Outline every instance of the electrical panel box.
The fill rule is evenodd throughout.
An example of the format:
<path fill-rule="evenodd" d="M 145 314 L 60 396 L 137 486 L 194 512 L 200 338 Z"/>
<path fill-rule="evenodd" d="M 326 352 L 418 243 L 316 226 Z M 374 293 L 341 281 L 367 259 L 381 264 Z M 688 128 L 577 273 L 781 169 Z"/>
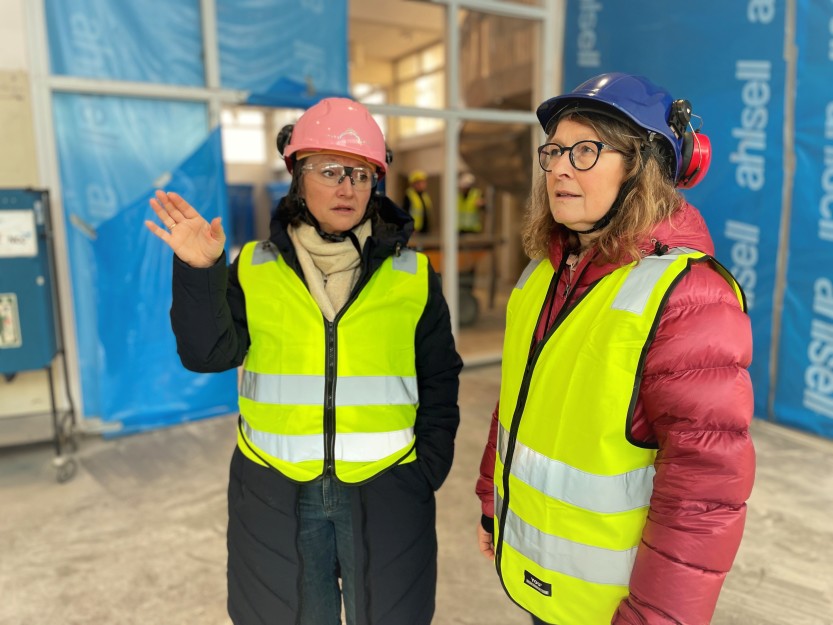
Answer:
<path fill-rule="evenodd" d="M 46 368 L 51 364 L 59 349 L 57 342 L 53 266 L 48 198 L 47 191 L 24 189 L 0 189 L 0 374 L 10 374 L 22 371 Z"/>

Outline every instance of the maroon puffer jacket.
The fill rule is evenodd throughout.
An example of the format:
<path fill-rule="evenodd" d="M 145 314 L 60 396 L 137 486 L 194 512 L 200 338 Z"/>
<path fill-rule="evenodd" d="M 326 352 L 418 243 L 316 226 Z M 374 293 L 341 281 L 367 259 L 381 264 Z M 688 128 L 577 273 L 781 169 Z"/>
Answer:
<path fill-rule="evenodd" d="M 657 332 L 646 356 L 641 385 L 632 424 L 633 438 L 657 444 L 656 473 L 649 512 L 630 582 L 630 593 L 612 617 L 612 625 L 705 625 L 710 622 L 723 581 L 732 564 L 742 536 L 748 499 L 754 479 L 754 451 L 748 429 L 753 413 L 753 391 L 747 370 L 752 358 L 751 325 L 729 284 L 707 263 L 694 264 L 673 291 L 662 314 Z M 713 244 L 703 219 L 693 206 L 685 204 L 667 221 L 657 227 L 641 248 L 651 254 L 657 242 L 670 248 L 682 246 L 713 254 Z M 571 274 L 578 284 L 570 285 L 570 272 L 565 270 L 555 294 L 554 311 L 563 307 L 568 286 L 573 302 L 591 283 L 615 269 L 616 265 L 598 266 L 589 262 L 591 254 L 586 254 Z M 493 480 L 498 410 L 496 406 L 476 488 L 485 518 L 494 517 Z M 553 240 L 550 249 L 550 261 L 557 268 L 564 252 L 560 240 Z M 546 328 L 538 328 L 539 337 Z"/>

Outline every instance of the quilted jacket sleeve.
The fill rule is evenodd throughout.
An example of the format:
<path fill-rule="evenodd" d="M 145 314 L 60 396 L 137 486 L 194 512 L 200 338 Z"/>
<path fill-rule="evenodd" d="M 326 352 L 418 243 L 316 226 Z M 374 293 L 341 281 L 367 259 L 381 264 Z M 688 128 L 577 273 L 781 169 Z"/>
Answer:
<path fill-rule="evenodd" d="M 419 404 L 415 426 L 417 454 L 419 465 L 434 490 L 439 489 L 450 471 L 454 454 L 454 442 L 460 418 L 458 403 L 459 376 L 463 363 L 456 350 L 447 305 L 442 292 L 439 278 L 432 268 L 429 272 L 429 297 L 424 313 L 418 324 L 415 339 L 416 363 L 419 397 Z"/>
<path fill-rule="evenodd" d="M 499 404 L 497 404 L 492 415 L 487 442 L 482 455 L 480 466 L 480 473 L 476 485 L 476 493 L 481 501 L 481 507 L 482 515 L 481 524 L 489 533 L 493 533 L 494 505 L 494 470 L 496 454 L 498 420 L 499 412 Z"/>
<path fill-rule="evenodd" d="M 737 552 L 744 528 L 746 505 L 754 479 L 754 451 L 748 430 L 753 413 L 752 384 L 747 370 L 753 354 L 749 316 L 742 312 L 728 283 L 706 264 L 695 265 L 674 290 L 664 311 L 655 338 L 647 354 L 634 420 L 636 430 L 641 426 L 643 440 L 655 442 L 659 447 L 652 500 L 630 583 L 630 594 L 620 605 L 612 621 L 613 625 L 707 625 L 711 619 L 721 587 Z"/>
<path fill-rule="evenodd" d="M 224 371 L 238 366 L 242 363 L 249 346 L 249 339 L 243 290 L 240 286 L 237 276 L 237 260 L 228 268 L 225 252 L 214 266 L 203 269 L 192 268 L 174 256 L 173 279 L 173 297 L 170 315 L 178 352 L 183 366 L 192 371 L 204 373 Z"/>

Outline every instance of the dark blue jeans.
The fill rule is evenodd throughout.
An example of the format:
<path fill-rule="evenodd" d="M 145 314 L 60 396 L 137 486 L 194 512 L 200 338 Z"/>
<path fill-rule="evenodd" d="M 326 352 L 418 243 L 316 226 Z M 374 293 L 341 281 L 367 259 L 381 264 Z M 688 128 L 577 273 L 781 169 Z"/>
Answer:
<path fill-rule="evenodd" d="M 353 490 L 328 477 L 322 480 L 300 486 L 299 517 L 299 545 L 303 571 L 302 578 L 301 625 L 341 625 L 341 604 L 343 595 L 347 625 L 355 625 L 355 559 L 351 511 Z M 339 568 L 342 581 L 341 589 L 338 582 Z"/>

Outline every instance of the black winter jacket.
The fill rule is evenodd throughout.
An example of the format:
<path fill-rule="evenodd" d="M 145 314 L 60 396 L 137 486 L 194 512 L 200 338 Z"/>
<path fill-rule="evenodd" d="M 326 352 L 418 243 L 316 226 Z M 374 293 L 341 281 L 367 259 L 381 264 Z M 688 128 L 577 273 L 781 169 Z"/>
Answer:
<path fill-rule="evenodd" d="M 459 418 L 457 402 L 459 372 L 463 364 L 454 346 L 448 311 L 437 274 L 429 268 L 429 298 L 417 327 L 415 345 L 419 400 L 415 426 L 417 461 L 393 468 L 357 488 L 353 511 L 359 588 L 364 588 L 364 597 L 357 600 L 357 619 L 361 625 L 429 624 L 433 614 L 436 577 L 436 544 L 433 491 L 439 488 L 450 470 Z M 237 450 L 232 461 L 229 489 L 229 612 L 235 623 L 296 622 L 299 611 L 297 585 L 299 560 L 294 539 L 297 533 L 297 485 L 275 471 L 250 462 Z M 228 268 L 224 257 L 208 269 L 195 269 L 174 258 L 172 324 L 181 361 L 186 368 L 200 372 L 224 371 L 241 365 L 250 344 L 243 291 L 238 281 L 237 260 Z M 354 292 L 360 291 L 384 260 L 406 245 L 413 228 L 412 218 L 384 197 L 377 220 L 362 252 L 362 270 Z M 271 222 L 271 239 L 286 262 L 305 280 L 279 209 Z"/>

